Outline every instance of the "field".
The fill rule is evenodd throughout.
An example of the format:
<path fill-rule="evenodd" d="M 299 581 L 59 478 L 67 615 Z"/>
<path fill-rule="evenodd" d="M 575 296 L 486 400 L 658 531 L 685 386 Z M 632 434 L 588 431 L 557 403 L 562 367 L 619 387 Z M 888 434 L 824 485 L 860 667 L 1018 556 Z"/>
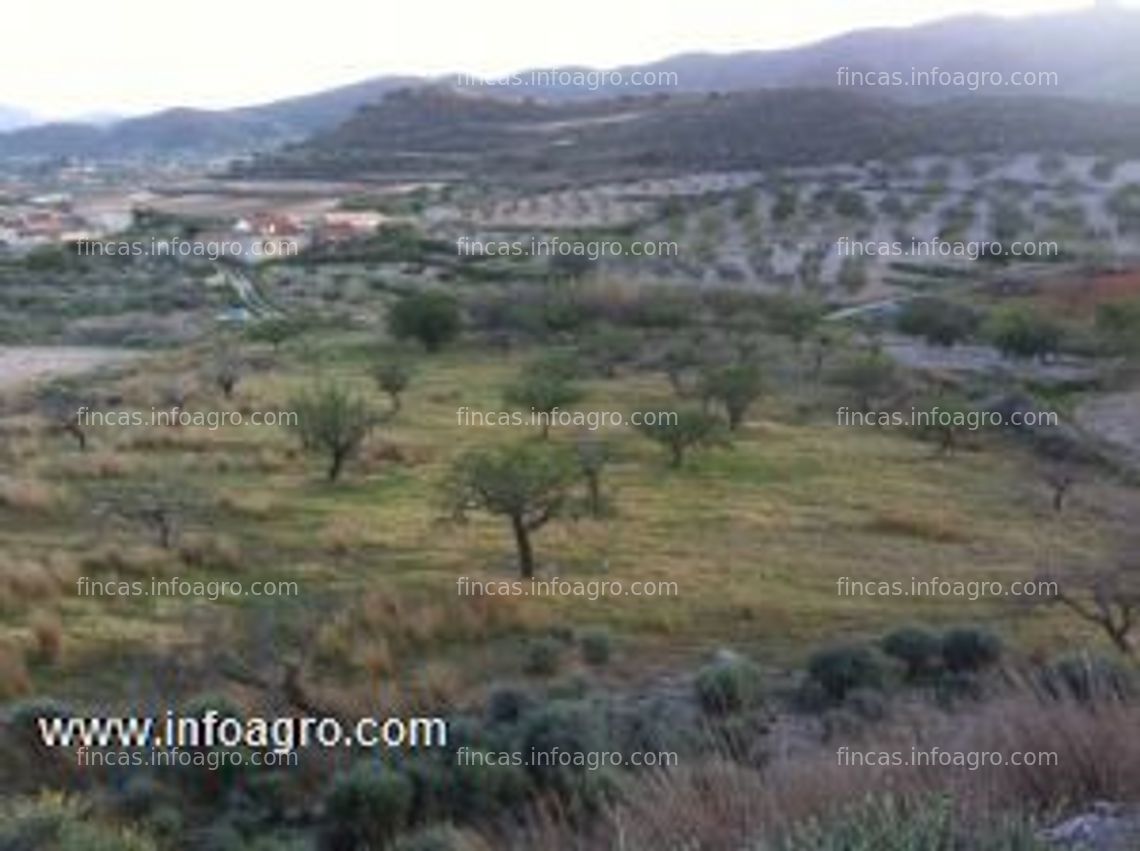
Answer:
<path fill-rule="evenodd" d="M 1040 851 L 1039 830 L 1099 800 L 1134 800 L 1136 772 L 1099 770 L 1135 715 L 1130 585 L 1104 584 L 1133 563 L 1136 462 L 1118 436 L 1135 422 L 1134 247 L 1126 233 L 1112 242 L 1091 223 L 1134 174 L 1128 162 L 1106 177 L 1091 158 L 954 161 L 926 158 L 903 164 L 685 176 L 547 190 L 421 185 L 399 193 L 305 194 L 304 204 L 372 209 L 400 220 L 361 240 L 318 246 L 294 261 L 238 267 L 75 257 L 59 249 L 0 265 L 4 339 L 35 347 L 0 349 L 0 681 L 8 725 L 0 735 L 0 787 L 18 796 L 13 824 L 72 824 L 142 849 L 569 848 L 739 847 L 792 839 L 850 806 L 866 806 L 870 822 L 931 818 L 963 848 L 1006 818 L 1025 841 L 993 848 Z M 28 745 L 26 723 L 47 705 L 74 715 L 193 714 L 206 705 L 245 717 L 445 717 L 453 736 L 443 753 L 303 750 L 300 765 L 205 775 L 151 768 L 129 776 Z M 1055 748 L 1051 729 L 1079 736 L 1066 771 L 986 773 L 986 794 L 971 795 L 969 773 L 851 772 L 833 762 L 840 746 Z M 857 280 L 844 272 L 839 240 L 996 238 L 996 208 L 1014 203 L 1003 239 L 1059 236 L 1066 251 L 1053 261 L 870 262 Z M 680 254 L 663 262 L 463 256 L 461 239 L 675 240 Z M 548 750 L 673 754 L 677 771 L 460 771 L 459 753 Z M 916 410 L 1056 413 L 1046 428 L 858 424 L 853 415 Z M 535 579 L 558 584 L 556 593 L 489 592 L 526 577 L 532 551 Z M 688 433 L 634 426 L 643 413 L 678 416 Z M 1080 195 L 1090 214 L 1077 225 L 1052 202 Z M 547 433 L 526 415 L 554 407 L 567 417 Z M 192 234 L 201 221 L 169 214 L 159 230 Z M 514 424 L 484 424 L 478 417 L 518 411 Z M 1019 582 L 1065 583 L 1024 595 Z M 187 203 L 210 203 L 197 184 Z M 236 206 L 255 188 L 232 188 Z"/>

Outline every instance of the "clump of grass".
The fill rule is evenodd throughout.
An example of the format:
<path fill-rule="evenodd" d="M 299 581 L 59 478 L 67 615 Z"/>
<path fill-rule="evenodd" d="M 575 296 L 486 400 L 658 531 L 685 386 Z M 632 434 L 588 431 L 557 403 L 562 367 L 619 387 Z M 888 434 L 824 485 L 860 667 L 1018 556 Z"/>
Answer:
<path fill-rule="evenodd" d="M 35 661 L 47 665 L 57 665 L 63 656 L 63 625 L 58 616 L 41 612 L 31 619 L 31 627 L 33 642 L 32 656 Z"/>
<path fill-rule="evenodd" d="M 33 479 L 0 478 L 0 507 L 16 512 L 41 514 L 50 512 L 57 508 L 62 501 L 62 495 L 57 489 L 46 483 Z"/>
<path fill-rule="evenodd" d="M 910 510 L 889 510 L 877 513 L 869 525 L 869 530 L 879 534 L 914 538 L 918 540 L 940 543 L 954 543 L 963 542 L 969 539 L 967 532 L 944 515 L 931 515 Z"/>
<path fill-rule="evenodd" d="M 18 647 L 6 643 L 0 645 L 0 701 L 10 700 L 28 694 L 31 690 L 32 684 L 26 662 L 25 653 Z"/>

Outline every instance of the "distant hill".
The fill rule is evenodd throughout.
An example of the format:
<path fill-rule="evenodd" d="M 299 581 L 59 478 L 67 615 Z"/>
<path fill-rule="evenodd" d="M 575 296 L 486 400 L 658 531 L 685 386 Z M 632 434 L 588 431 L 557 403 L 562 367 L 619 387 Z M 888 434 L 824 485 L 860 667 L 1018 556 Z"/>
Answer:
<path fill-rule="evenodd" d="M 650 95 L 645 97 L 556 103 L 497 99 L 449 90 L 420 88 L 391 94 L 382 103 L 362 109 L 341 126 L 241 167 L 245 176 L 366 179 L 474 177 L 502 177 L 540 182 L 720 169 L 744 169 L 815 165 L 938 154 L 950 155 L 1063 151 L 1125 157 L 1140 149 L 1140 107 L 1037 97 L 963 98 L 931 105 L 901 103 L 841 89 L 769 90 L 723 94 Z"/>
<path fill-rule="evenodd" d="M 1023 94 L 1140 102 L 1140 10 L 1103 8 L 1085 11 L 1018 18 L 979 16 L 956 17 L 915 27 L 860 30 L 806 46 L 782 50 L 679 55 L 655 63 L 622 69 L 626 76 L 635 71 L 676 80 L 676 90 L 703 92 L 771 88 L 831 87 L 840 84 L 839 68 L 862 72 L 901 71 L 909 81 L 911 71 L 998 72 L 1006 81 L 1016 72 L 1052 75 L 1051 84 L 1034 87 L 976 88 L 984 94 Z M 879 94 L 906 101 L 946 100 L 970 91 L 969 87 L 908 85 L 874 90 Z M 611 96 L 623 90 L 603 87 L 596 91 L 521 86 L 517 91 L 552 96 Z"/>
<path fill-rule="evenodd" d="M 36 123 L 37 119 L 34 115 L 26 111 L 10 107 L 0 106 L 0 132 L 18 129 L 32 124 Z"/>
<path fill-rule="evenodd" d="M 179 108 L 109 123 L 64 122 L 43 124 L 0 134 L 0 157 L 33 157 L 125 158 L 145 156 L 217 156 L 266 149 L 285 142 L 302 138 L 319 129 L 333 126 L 347 118 L 361 105 L 381 99 L 388 91 L 420 81 L 410 77 L 388 77 L 257 106 L 218 111 Z"/>
<path fill-rule="evenodd" d="M 812 88 L 850 91 L 859 74 L 899 71 L 909 83 L 912 71 L 985 72 L 1009 79 L 1013 72 L 1047 74 L 1049 85 L 1019 88 L 984 86 L 971 93 L 969 87 L 906 85 L 862 90 L 869 95 L 910 103 L 935 103 L 963 96 L 1076 98 L 1140 104 L 1140 10 L 1103 9 L 1011 19 L 981 16 L 959 17 L 911 28 L 863 30 L 794 49 L 723 54 L 686 54 L 645 65 L 616 69 L 628 80 L 634 72 L 651 73 L 664 82 L 657 88 L 674 94 Z M 82 124 L 49 124 L 0 135 L 0 156 L 130 157 L 144 155 L 214 155 L 262 150 L 328 130 L 393 91 L 417 85 L 457 86 L 458 74 L 434 79 L 388 76 L 273 103 L 223 111 L 175 109 L 99 127 Z M 471 93 L 549 100 L 554 102 L 604 100 L 623 95 L 653 93 L 653 86 L 632 88 L 608 85 L 604 74 L 587 85 L 573 83 L 573 68 L 554 69 L 552 80 L 537 78 L 529 70 L 518 73 L 519 84 L 505 87 L 468 82 L 458 88 Z M 840 68 L 852 73 L 841 79 Z"/>

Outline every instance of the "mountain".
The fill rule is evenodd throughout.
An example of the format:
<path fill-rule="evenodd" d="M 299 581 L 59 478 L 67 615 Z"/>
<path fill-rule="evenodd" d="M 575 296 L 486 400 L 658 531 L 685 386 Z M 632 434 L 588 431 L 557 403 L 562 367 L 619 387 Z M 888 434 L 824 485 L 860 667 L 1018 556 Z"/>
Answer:
<path fill-rule="evenodd" d="M 54 122 L 0 134 L 0 157 L 43 157 L 114 158 L 182 156 L 201 157 L 232 155 L 272 147 L 334 125 L 350 116 L 361 105 L 381 99 L 388 91 L 421 81 L 410 77 L 385 77 L 304 96 L 295 97 L 261 105 L 219 111 L 179 108 L 108 123 Z"/>
<path fill-rule="evenodd" d="M 685 172 L 821 165 L 934 154 L 957 155 L 1059 151 L 1125 157 L 1140 149 L 1140 106 L 1044 97 L 968 97 L 932 104 L 902 103 L 843 89 L 781 89 L 709 94 L 652 95 L 605 100 L 556 102 L 494 98 L 443 88 L 420 88 L 392 93 L 379 104 L 363 108 L 344 124 L 241 166 L 237 173 L 253 177 L 347 179 L 445 179 L 456 176 L 550 183 Z"/>
<path fill-rule="evenodd" d="M 627 75 L 634 71 L 673 76 L 680 91 L 726 91 L 773 87 L 839 87 L 860 79 L 850 74 L 844 83 L 839 69 L 861 72 L 900 71 L 909 83 L 912 71 L 985 72 L 989 81 L 995 71 L 1008 81 L 1015 72 L 1048 75 L 1042 85 L 1016 88 L 981 85 L 981 77 L 974 79 L 973 90 L 985 94 L 1023 94 L 1140 102 L 1140 53 L 1135 47 L 1140 36 L 1140 10 L 1100 8 L 1082 11 L 1018 18 L 979 16 L 957 17 L 909 28 L 861 30 L 802 47 L 781 50 L 742 52 L 724 55 L 689 54 L 623 70 Z M 971 92 L 970 85 L 923 85 L 923 78 L 915 77 L 916 84 L 873 89 L 876 93 L 907 101 L 936 101 Z M 602 88 L 599 93 L 613 95 L 622 90 Z"/>
<path fill-rule="evenodd" d="M 0 106 L 0 132 L 8 131 L 31 125 L 36 123 L 38 119 L 29 112 L 15 108 L 10 107 Z"/>
<path fill-rule="evenodd" d="M 827 88 L 850 92 L 866 73 L 900 72 L 904 85 L 859 89 L 865 93 L 908 103 L 935 103 L 963 96 L 1068 97 L 1140 104 L 1140 12 L 1116 8 L 1099 9 L 1012 19 L 983 16 L 958 17 L 910 28 L 862 30 L 802 47 L 769 51 L 680 55 L 649 64 L 616 69 L 627 81 L 635 72 L 664 81 L 657 89 L 674 94 L 741 91 L 775 88 Z M 225 155 L 266 149 L 329 129 L 394 90 L 419 85 L 457 86 L 458 75 L 435 78 L 385 76 L 330 90 L 256 106 L 220 111 L 176 109 L 96 127 L 85 124 L 49 124 L 0 135 L 0 155 L 101 157 Z M 589 69 L 563 68 L 547 72 L 521 71 L 510 87 L 468 82 L 459 88 L 466 92 L 555 101 L 587 101 L 653 93 L 653 86 L 608 86 L 606 73 L 580 82 Z M 1000 74 L 1007 81 L 1014 72 L 1046 74 L 1045 85 L 1016 88 L 982 85 L 980 78 L 962 80 L 962 85 L 911 85 L 911 70 Z"/>

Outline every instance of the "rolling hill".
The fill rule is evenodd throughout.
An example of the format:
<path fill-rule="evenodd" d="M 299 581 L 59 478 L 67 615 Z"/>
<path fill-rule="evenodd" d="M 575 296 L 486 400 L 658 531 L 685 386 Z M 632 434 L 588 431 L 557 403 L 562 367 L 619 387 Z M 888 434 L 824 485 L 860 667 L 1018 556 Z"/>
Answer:
<path fill-rule="evenodd" d="M 573 83 L 573 68 L 556 69 L 545 77 L 524 70 L 517 83 L 507 87 L 467 83 L 461 88 L 474 93 L 564 102 L 609 100 L 623 95 L 665 92 L 676 95 L 775 89 L 827 88 L 850 92 L 850 78 L 840 87 L 840 68 L 856 72 L 901 72 L 909 83 L 912 71 L 984 72 L 1008 80 L 1015 71 L 1045 75 L 1044 85 L 1016 88 L 990 85 L 906 85 L 863 89 L 863 93 L 910 104 L 940 103 L 960 97 L 1057 97 L 1140 104 L 1140 11 L 1102 9 L 1012 19 L 982 16 L 959 17 L 911 28 L 862 30 L 798 48 L 725 54 L 685 54 L 644 65 L 617 69 L 627 81 L 633 73 L 651 74 L 664 84 L 631 88 L 598 83 L 586 86 Z M 213 156 L 268 149 L 329 130 L 390 92 L 411 86 L 457 86 L 458 74 L 437 78 L 382 76 L 347 86 L 255 106 L 216 111 L 179 108 L 101 126 L 90 124 L 45 124 L 0 134 L 0 157 L 58 157 Z M 4 129 L 5 113 L 0 109 L 0 130 Z"/>
<path fill-rule="evenodd" d="M 1140 146 L 1140 107 L 1041 97 L 963 98 L 934 105 L 904 104 L 850 91 L 818 89 L 651 96 L 561 103 L 499 99 L 442 89 L 418 89 L 391 94 L 380 104 L 364 108 L 341 126 L 242 166 L 242 175 L 274 178 L 445 179 L 454 176 L 504 178 L 541 183 L 714 170 L 720 171 L 843 163 L 934 154 L 955 155 L 1060 151 L 1124 157 Z"/>

